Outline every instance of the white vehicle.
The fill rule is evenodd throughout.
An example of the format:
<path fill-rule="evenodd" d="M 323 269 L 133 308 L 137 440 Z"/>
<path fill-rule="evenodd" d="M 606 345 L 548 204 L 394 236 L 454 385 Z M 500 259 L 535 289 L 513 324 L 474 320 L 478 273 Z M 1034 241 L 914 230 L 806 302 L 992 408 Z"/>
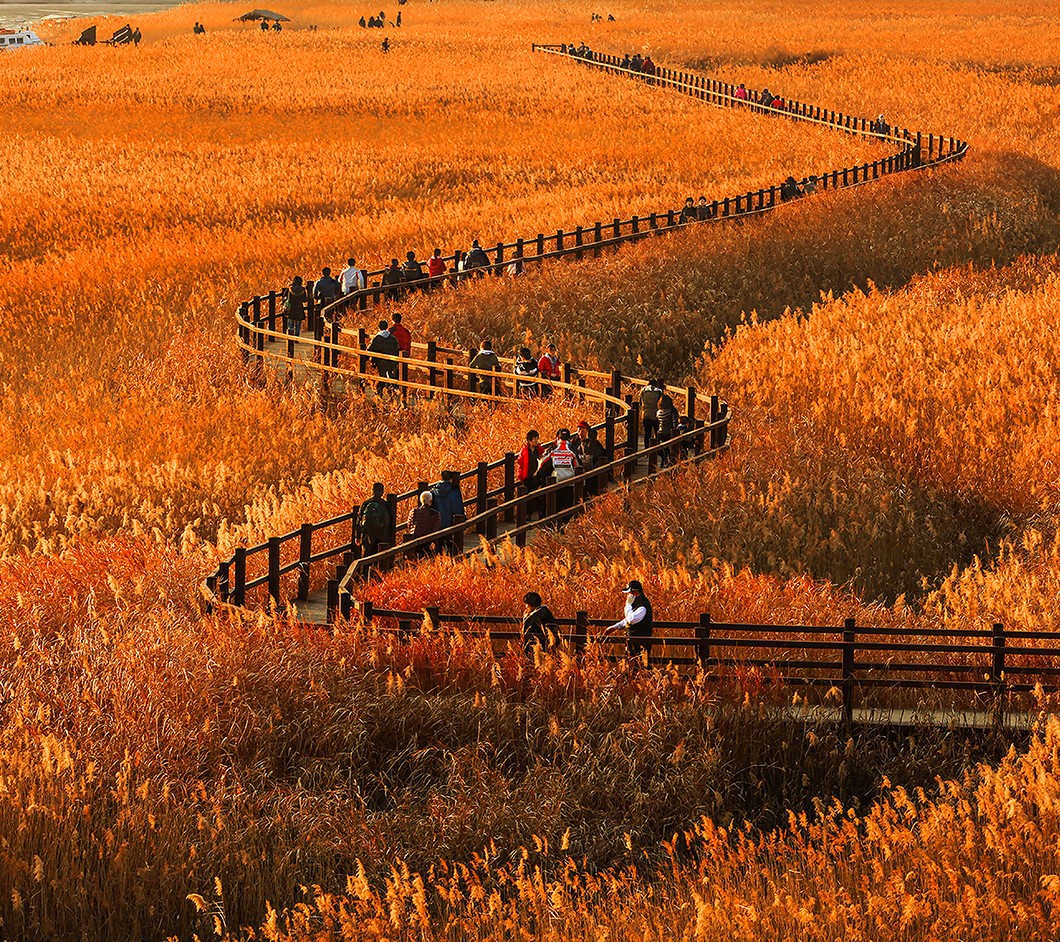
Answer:
<path fill-rule="evenodd" d="M 17 30 L 0 28 L 0 50 L 23 48 L 29 46 L 43 46 L 46 44 L 32 30 L 24 29 Z"/>

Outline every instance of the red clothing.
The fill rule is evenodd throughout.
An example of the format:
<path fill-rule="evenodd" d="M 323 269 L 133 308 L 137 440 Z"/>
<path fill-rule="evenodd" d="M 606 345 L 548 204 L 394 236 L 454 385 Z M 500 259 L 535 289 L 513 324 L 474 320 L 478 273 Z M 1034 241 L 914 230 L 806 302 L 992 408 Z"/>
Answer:
<path fill-rule="evenodd" d="M 432 256 L 428 261 L 427 266 L 429 277 L 437 277 L 445 273 L 447 269 L 444 261 L 439 257 Z"/>
<path fill-rule="evenodd" d="M 517 457 L 516 474 L 517 480 L 524 481 L 537 471 L 543 452 L 543 447 L 539 444 L 532 447 L 527 441 Z M 533 457 L 533 466 L 531 469 L 531 454 Z"/>
<path fill-rule="evenodd" d="M 539 376 L 544 379 L 554 380 L 558 380 L 560 377 L 559 363 L 558 358 L 554 358 L 545 352 L 540 359 L 538 365 Z"/>
<path fill-rule="evenodd" d="M 389 331 L 393 337 L 397 340 L 400 352 L 406 355 L 410 355 L 411 351 L 411 334 L 409 330 L 400 323 L 395 323 L 390 326 Z"/>

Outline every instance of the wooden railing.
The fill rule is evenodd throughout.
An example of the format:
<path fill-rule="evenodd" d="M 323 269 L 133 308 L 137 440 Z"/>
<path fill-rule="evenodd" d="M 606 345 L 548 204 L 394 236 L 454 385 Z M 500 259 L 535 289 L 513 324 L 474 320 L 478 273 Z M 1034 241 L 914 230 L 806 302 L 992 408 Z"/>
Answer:
<path fill-rule="evenodd" d="M 1012 631 L 997 623 L 989 629 L 927 629 L 916 632 L 924 640 L 910 641 L 908 629 L 860 626 L 852 618 L 837 626 L 719 624 L 706 612 L 693 622 L 654 619 L 654 635 L 636 640 L 649 646 L 648 665 L 673 665 L 687 669 L 701 668 L 707 682 L 737 681 L 824 691 L 823 701 L 835 699 L 847 724 L 853 720 L 857 709 L 899 705 L 895 691 L 945 690 L 964 695 L 964 707 L 987 711 L 994 725 L 1000 726 L 1014 695 L 1058 690 L 1060 644 L 1054 632 Z M 418 612 L 382 609 L 365 600 L 354 605 L 356 619 L 374 630 L 393 630 L 408 637 L 426 628 L 486 639 L 497 646 L 522 645 L 521 619 L 516 616 L 446 613 L 433 606 Z M 609 626 L 615 619 L 592 618 L 583 610 L 573 616 L 555 618 L 559 649 L 581 656 L 592 642 L 603 656 L 616 661 L 625 657 L 625 637 L 591 635 L 591 629 Z M 1035 697 L 1027 696 L 1024 705 L 1033 710 Z M 870 696 L 874 690 L 886 696 Z"/>
<path fill-rule="evenodd" d="M 441 257 L 450 270 L 440 276 L 420 279 L 413 283 L 385 287 L 379 282 L 386 269 L 366 270 L 367 286 L 320 309 L 312 295 L 313 283 L 309 281 L 307 327 L 317 341 L 325 339 L 333 323 L 341 320 L 345 312 L 400 300 L 410 290 L 428 290 L 474 278 L 520 273 L 529 265 L 566 257 L 599 257 L 604 250 L 648 237 L 677 230 L 695 222 L 716 222 L 765 213 L 784 205 L 780 183 L 710 201 L 706 218 L 683 224 L 680 219 L 680 208 L 667 207 L 622 219 L 598 220 L 552 233 L 541 233 L 482 247 L 489 264 L 469 271 L 456 271 L 465 253 L 458 250 Z M 758 92 L 748 92 L 748 99 L 737 98 L 735 85 L 662 66 L 651 76 L 622 67 L 617 56 L 594 53 L 588 59 L 562 51 L 562 46 L 533 44 L 533 51 L 556 55 L 582 65 L 691 96 L 706 104 L 809 123 L 874 140 L 898 149 L 874 161 L 815 172 L 820 192 L 865 185 L 893 174 L 929 168 L 960 160 L 967 154 L 969 144 L 951 136 L 893 127 L 883 134 L 873 130 L 871 120 L 807 103 L 785 100 L 783 109 L 760 104 Z M 273 330 L 282 293 L 278 292 L 266 311 Z"/>
<path fill-rule="evenodd" d="M 475 509 L 448 529 L 417 540 L 400 541 L 408 527 L 403 523 L 428 481 L 402 494 L 386 493 L 393 527 L 384 551 L 361 559 L 355 531 L 358 508 L 319 523 L 304 523 L 300 528 L 234 552 L 207 579 L 204 587 L 209 604 L 246 605 L 253 590 L 263 589 L 274 608 L 282 608 L 286 598 L 305 601 L 314 585 L 314 565 L 327 562 L 336 575 L 328 580 L 328 620 L 350 609 L 352 585 L 371 571 L 389 569 L 402 559 L 441 541 L 463 553 L 467 534 L 487 541 L 505 537 L 522 546 L 530 529 L 561 524 L 614 481 L 631 481 L 637 461 L 643 462 L 649 480 L 664 455 L 679 464 L 716 455 L 729 445 L 730 409 L 715 396 L 702 396 L 693 386 L 664 388 L 683 408 L 686 431 L 661 444 L 643 449 L 638 394 L 647 381 L 564 364 L 561 380 L 528 379 L 508 373 L 474 369 L 453 359 L 457 351 L 430 343 L 413 345 L 422 358 L 369 354 L 362 336 L 357 347 L 309 339 L 298 340 L 256 325 L 247 316 L 262 298 L 242 304 L 238 319 L 241 348 L 248 357 L 264 357 L 264 336 L 285 343 L 289 349 L 271 357 L 353 382 L 379 384 L 396 394 L 469 398 L 486 402 L 523 401 L 519 385 L 529 382 L 598 410 L 603 417 L 593 426 L 607 455 L 622 455 L 567 482 L 543 487 L 529 494 L 516 485 L 516 456 L 513 451 L 492 462 L 481 462 L 455 476 L 465 503 Z M 397 364 L 400 377 L 386 380 L 368 371 L 367 361 L 376 358 Z M 322 351 L 318 362 L 296 359 L 294 346 L 298 342 Z M 544 508 L 543 517 L 529 521 L 530 505 L 536 501 Z M 492 383 L 492 392 L 481 391 L 483 378 Z M 472 483 L 473 493 L 464 494 L 464 483 Z M 441 362 L 438 351 L 450 354 Z M 502 524 L 514 525 L 502 533 Z"/>

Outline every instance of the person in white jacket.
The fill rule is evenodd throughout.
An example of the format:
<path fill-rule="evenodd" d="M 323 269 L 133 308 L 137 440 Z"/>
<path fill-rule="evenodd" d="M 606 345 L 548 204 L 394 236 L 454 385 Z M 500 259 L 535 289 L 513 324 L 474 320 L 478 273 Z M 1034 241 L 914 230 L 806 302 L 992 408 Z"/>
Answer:
<path fill-rule="evenodd" d="M 626 594 L 626 600 L 623 618 L 604 629 L 602 636 L 606 637 L 619 630 L 625 630 L 627 634 L 627 650 L 630 657 L 645 661 L 650 652 L 653 623 L 652 605 L 644 593 L 641 581 L 631 579 L 621 591 Z"/>

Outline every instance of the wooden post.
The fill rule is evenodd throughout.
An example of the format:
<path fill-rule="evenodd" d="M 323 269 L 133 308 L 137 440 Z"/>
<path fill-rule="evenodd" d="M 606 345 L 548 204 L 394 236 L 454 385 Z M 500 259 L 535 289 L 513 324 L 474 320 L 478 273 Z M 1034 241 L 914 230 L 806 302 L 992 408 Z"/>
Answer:
<path fill-rule="evenodd" d="M 696 627 L 695 633 L 697 642 L 696 649 L 697 657 L 700 667 L 705 670 L 709 669 L 710 663 L 710 651 L 711 617 L 709 613 L 702 613 L 699 618 L 699 623 Z"/>
<path fill-rule="evenodd" d="M 438 606 L 430 606 L 426 608 L 426 618 L 431 630 L 437 632 L 441 626 L 440 610 Z"/>
<path fill-rule="evenodd" d="M 639 402 L 632 401 L 632 396 L 627 401 L 625 457 L 634 456 L 632 461 L 627 462 L 623 467 L 623 477 L 627 480 L 631 480 L 635 474 L 636 454 L 638 450 L 640 418 Z"/>
<path fill-rule="evenodd" d="M 856 642 L 856 633 L 855 622 L 853 618 L 845 619 L 842 637 L 842 674 L 843 720 L 847 733 L 851 729 L 853 718 L 854 686 Z"/>
<path fill-rule="evenodd" d="M 515 485 L 516 457 L 514 453 L 510 452 L 506 452 L 504 456 L 504 492 L 503 501 L 507 504 L 515 499 Z M 514 522 L 514 508 L 507 508 L 504 512 L 504 522 L 509 523 Z"/>
<path fill-rule="evenodd" d="M 390 528 L 387 542 L 391 548 L 397 545 L 397 520 L 398 498 L 396 494 L 392 493 L 387 493 L 385 498 L 390 514 Z"/>
<path fill-rule="evenodd" d="M 615 398 L 622 398 L 622 394 L 621 390 L 622 386 L 622 374 L 618 369 L 612 371 L 611 376 L 610 394 Z"/>
<path fill-rule="evenodd" d="M 617 217 L 613 219 L 612 227 L 613 233 L 613 238 L 617 239 L 621 237 L 621 220 Z"/>
<path fill-rule="evenodd" d="M 268 542 L 268 593 L 277 611 L 280 606 L 280 554 L 281 546 L 279 537 L 269 537 Z"/>
<path fill-rule="evenodd" d="M 562 253 L 564 249 L 563 240 L 564 236 L 564 232 L 562 229 L 558 229 L 556 235 L 556 249 L 557 253 Z"/>
<path fill-rule="evenodd" d="M 544 244 L 545 236 L 540 232 L 537 236 L 537 256 L 540 257 L 545 254 Z"/>
<path fill-rule="evenodd" d="M 361 351 L 358 359 L 358 373 L 363 376 L 367 373 L 368 363 L 368 358 L 365 352 L 369 344 L 367 336 L 367 331 L 363 327 L 358 329 L 358 349 Z"/>
<path fill-rule="evenodd" d="M 650 214 L 649 221 L 649 228 L 652 230 L 656 230 L 658 227 L 658 223 L 657 214 L 653 212 Z"/>
<path fill-rule="evenodd" d="M 240 547 L 235 550 L 234 557 L 234 584 L 231 598 L 233 605 L 240 606 L 245 605 L 246 589 L 246 547 Z"/>
<path fill-rule="evenodd" d="M 602 240 L 602 226 L 601 222 L 597 221 L 594 227 L 594 240 L 596 244 L 596 247 L 594 251 L 594 256 L 599 257 L 601 253 L 601 249 L 599 244 Z"/>
<path fill-rule="evenodd" d="M 720 401 L 718 395 L 712 395 L 710 401 L 710 449 L 715 450 L 721 446 L 723 439 L 721 431 L 714 426 L 721 420 Z"/>
<path fill-rule="evenodd" d="M 311 549 L 313 527 L 312 523 L 303 523 L 300 528 L 299 563 L 299 569 L 297 593 L 297 599 L 303 601 L 308 598 L 310 585 Z"/>
<path fill-rule="evenodd" d="M 316 325 L 318 320 L 317 311 L 314 295 L 315 280 L 309 280 L 305 283 L 306 297 L 306 312 L 307 318 L 306 325 L 306 329 L 311 332 L 315 339 L 319 339 L 316 333 Z"/>
<path fill-rule="evenodd" d="M 516 263 L 515 272 L 517 274 L 522 274 L 524 270 L 523 261 L 525 251 L 524 244 L 524 239 L 520 238 L 516 241 L 515 254 Z"/>
<path fill-rule="evenodd" d="M 339 611 L 342 617 L 346 619 L 350 618 L 352 614 L 352 605 L 353 601 L 351 593 L 348 591 L 339 595 Z M 365 605 L 370 605 L 370 603 L 365 603 Z"/>
<path fill-rule="evenodd" d="M 607 454 L 613 457 L 615 444 L 615 418 L 613 413 L 609 409 L 605 417 L 604 434 L 604 446 Z"/>
<path fill-rule="evenodd" d="M 686 387 L 685 402 L 685 416 L 690 419 L 695 419 L 696 415 L 696 401 L 697 399 L 696 388 L 690 385 Z"/>
<path fill-rule="evenodd" d="M 268 298 L 268 327 L 269 331 L 276 331 L 277 303 L 277 291 L 270 291 Z"/>
<path fill-rule="evenodd" d="M 217 583 L 218 597 L 221 602 L 228 602 L 230 595 L 230 586 L 229 582 L 230 574 L 230 563 L 226 561 L 220 564 L 218 572 L 218 579 Z"/>
<path fill-rule="evenodd" d="M 431 339 L 427 344 L 426 359 L 431 363 L 437 363 L 437 342 Z M 437 385 L 438 377 L 438 371 L 434 366 L 430 366 L 428 373 L 429 384 L 432 388 Z M 432 399 L 434 395 L 433 391 L 429 394 Z"/>
<path fill-rule="evenodd" d="M 327 583 L 325 623 L 329 625 L 333 624 L 336 620 L 340 610 L 338 589 L 339 585 L 339 579 L 329 579 Z"/>
<path fill-rule="evenodd" d="M 990 680 L 992 691 L 992 724 L 995 730 L 1000 730 L 1004 721 L 1005 695 L 1005 639 L 1004 626 L 998 622 L 992 625 L 992 652 L 990 674 Z"/>
<path fill-rule="evenodd" d="M 577 260 L 581 260 L 583 256 L 581 249 L 584 240 L 583 235 L 583 227 L 579 225 L 576 227 L 575 234 L 575 244 L 577 247 L 576 255 L 575 256 Z"/>
<path fill-rule="evenodd" d="M 635 234 L 639 232 L 639 220 L 638 216 L 634 215 L 631 219 L 631 232 Z"/>
<path fill-rule="evenodd" d="M 517 531 L 515 539 L 516 546 L 525 547 L 526 543 L 526 533 L 521 529 L 528 523 L 528 511 L 526 501 L 520 501 L 516 508 L 516 525 Z"/>
<path fill-rule="evenodd" d="M 582 654 L 585 650 L 587 644 L 588 634 L 588 625 L 589 617 L 587 612 L 583 611 L 576 612 L 574 639 L 574 646 L 576 654 Z"/>
<path fill-rule="evenodd" d="M 497 276 L 502 276 L 504 272 L 503 266 L 504 260 L 504 243 L 498 243 L 496 247 L 496 267 L 493 273 Z"/>
<path fill-rule="evenodd" d="M 476 514 L 481 517 L 476 527 L 476 532 L 482 535 L 486 535 L 486 519 L 484 515 L 488 508 L 488 471 L 486 462 L 479 462 L 477 466 L 476 481 L 477 488 L 476 499 Z"/>

